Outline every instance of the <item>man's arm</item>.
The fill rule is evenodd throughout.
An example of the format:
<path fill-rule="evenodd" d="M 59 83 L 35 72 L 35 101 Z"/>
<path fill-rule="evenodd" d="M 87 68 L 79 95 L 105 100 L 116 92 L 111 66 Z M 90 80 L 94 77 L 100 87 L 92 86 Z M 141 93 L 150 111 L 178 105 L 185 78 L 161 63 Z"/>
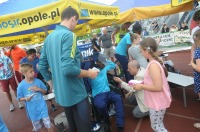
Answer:
<path fill-rule="evenodd" d="M 96 51 L 100 52 L 98 48 L 96 46 L 97 42 L 96 44 L 96 41 L 92 40 L 93 47 Z"/>
<path fill-rule="evenodd" d="M 102 44 L 101 41 L 102 41 L 100 36 L 99 38 L 98 43 L 102 48 Z"/>
<path fill-rule="evenodd" d="M 39 57 L 38 69 L 42 75 L 44 79 L 44 80 L 48 82 L 49 81 L 51 81 L 52 77 L 48 69 L 49 69 L 49 64 L 47 59 L 46 50 L 46 45 L 44 41 L 44 46 L 43 46 L 40 58 Z"/>
<path fill-rule="evenodd" d="M 123 80 L 118 77 L 114 77 L 113 79 L 117 82 L 120 83 L 121 87 L 122 88 L 123 88 L 129 92 L 135 92 L 135 91 L 132 86 L 129 86 L 126 82 L 122 81 Z"/>
<path fill-rule="evenodd" d="M 137 90 L 133 89 L 133 87 L 129 86 L 127 83 L 122 81 L 120 84 L 122 88 L 123 88 L 129 92 L 135 92 Z"/>
<path fill-rule="evenodd" d="M 94 47 L 93 45 L 94 49 L 98 51 L 99 52 L 100 52 L 98 48 L 94 45 Z"/>
<path fill-rule="evenodd" d="M 11 54 L 9 50 L 8 52 L 4 49 L 6 48 L 2 48 L 2 49 L 4 53 L 4 55 L 9 56 L 11 56 L 9 55 Z"/>

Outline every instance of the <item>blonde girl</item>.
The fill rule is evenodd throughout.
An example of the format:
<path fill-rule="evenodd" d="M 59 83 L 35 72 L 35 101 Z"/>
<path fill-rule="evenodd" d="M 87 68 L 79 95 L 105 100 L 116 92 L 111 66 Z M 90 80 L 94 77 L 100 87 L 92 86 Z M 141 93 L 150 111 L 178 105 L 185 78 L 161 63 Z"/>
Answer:
<path fill-rule="evenodd" d="M 139 45 L 140 41 L 140 35 L 136 33 L 135 33 L 131 35 L 131 40 L 132 44 L 130 48 L 128 50 L 129 57 L 129 61 L 133 60 L 137 60 L 140 66 L 144 68 L 146 68 L 146 67 L 148 64 L 147 60 L 141 53 Z"/>
<path fill-rule="evenodd" d="M 145 38 L 140 44 L 140 48 L 142 53 L 145 58 L 149 60 L 149 64 L 147 66 L 144 77 L 144 84 L 138 84 L 133 86 L 134 89 L 139 90 L 144 90 L 144 101 L 146 106 L 150 108 L 150 117 L 151 125 L 152 129 L 156 132 L 167 132 L 167 130 L 164 125 L 163 123 L 163 119 L 165 114 L 166 108 L 170 107 L 171 101 L 171 94 L 169 88 L 169 86 L 167 80 L 166 75 L 162 61 L 160 60 L 156 54 L 157 50 L 157 42 L 152 38 Z"/>

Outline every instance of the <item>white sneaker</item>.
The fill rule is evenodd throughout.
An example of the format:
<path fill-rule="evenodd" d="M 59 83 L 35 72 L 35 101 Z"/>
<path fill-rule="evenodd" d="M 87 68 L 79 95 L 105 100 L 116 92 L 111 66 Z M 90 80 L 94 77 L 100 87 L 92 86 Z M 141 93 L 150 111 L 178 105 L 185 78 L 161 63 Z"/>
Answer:
<path fill-rule="evenodd" d="M 15 110 L 14 104 L 10 104 L 10 112 L 14 111 L 14 108 Z"/>
<path fill-rule="evenodd" d="M 100 127 L 100 126 L 97 122 L 93 127 L 92 131 L 94 132 L 98 130 Z"/>
<path fill-rule="evenodd" d="M 111 116 L 112 116 L 116 114 L 116 111 L 114 109 L 110 109 L 108 113 L 110 117 Z"/>
<path fill-rule="evenodd" d="M 24 106 L 22 102 L 18 102 L 18 105 L 21 110 Z"/>
<path fill-rule="evenodd" d="M 108 112 L 109 116 L 112 116 L 116 114 L 115 107 L 113 104 L 111 104 Z"/>

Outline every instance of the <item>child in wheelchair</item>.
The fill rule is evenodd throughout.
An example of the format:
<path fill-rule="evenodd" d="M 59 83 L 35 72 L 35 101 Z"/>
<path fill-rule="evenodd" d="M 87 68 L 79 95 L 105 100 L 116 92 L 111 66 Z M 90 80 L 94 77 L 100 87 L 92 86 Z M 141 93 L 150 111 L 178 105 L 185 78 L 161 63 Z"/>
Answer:
<path fill-rule="evenodd" d="M 91 79 L 91 85 L 93 101 L 93 104 L 102 115 L 107 123 L 109 123 L 109 119 L 108 108 L 109 104 L 114 104 L 116 113 L 116 124 L 118 128 L 118 132 L 123 132 L 124 126 L 124 110 L 123 103 L 121 95 L 118 94 L 112 91 L 110 91 L 109 82 L 108 83 L 107 73 L 108 71 L 113 69 L 116 67 L 115 63 L 111 62 L 111 61 L 106 59 L 106 56 L 102 55 L 104 54 L 99 54 L 95 62 L 96 64 L 96 70 L 100 71 L 99 72 L 98 76 L 94 79 Z"/>

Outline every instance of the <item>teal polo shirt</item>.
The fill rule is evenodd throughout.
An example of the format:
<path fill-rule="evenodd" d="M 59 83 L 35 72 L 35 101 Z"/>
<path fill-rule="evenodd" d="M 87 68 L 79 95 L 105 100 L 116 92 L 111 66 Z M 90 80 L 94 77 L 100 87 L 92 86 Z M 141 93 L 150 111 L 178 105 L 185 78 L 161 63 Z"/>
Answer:
<path fill-rule="evenodd" d="M 67 107 L 74 105 L 78 103 L 88 96 L 87 95 L 83 80 L 82 78 L 78 78 L 79 75 L 81 71 L 80 64 L 80 52 L 78 49 L 76 41 L 76 35 L 72 32 L 66 27 L 61 25 L 55 27 L 57 28 L 50 34 L 48 36 L 45 40 L 44 44 L 39 61 L 39 70 L 43 76 L 46 81 L 51 80 L 52 78 L 54 88 L 55 98 L 56 102 L 62 106 Z M 52 74 L 51 73 L 50 75 L 48 70 L 49 66 Z"/>
<path fill-rule="evenodd" d="M 118 44 L 115 50 L 115 54 L 116 53 L 123 56 L 127 56 L 126 49 L 127 49 L 127 45 L 131 45 L 132 44 L 131 40 L 130 33 L 126 33 L 125 35 Z"/>

